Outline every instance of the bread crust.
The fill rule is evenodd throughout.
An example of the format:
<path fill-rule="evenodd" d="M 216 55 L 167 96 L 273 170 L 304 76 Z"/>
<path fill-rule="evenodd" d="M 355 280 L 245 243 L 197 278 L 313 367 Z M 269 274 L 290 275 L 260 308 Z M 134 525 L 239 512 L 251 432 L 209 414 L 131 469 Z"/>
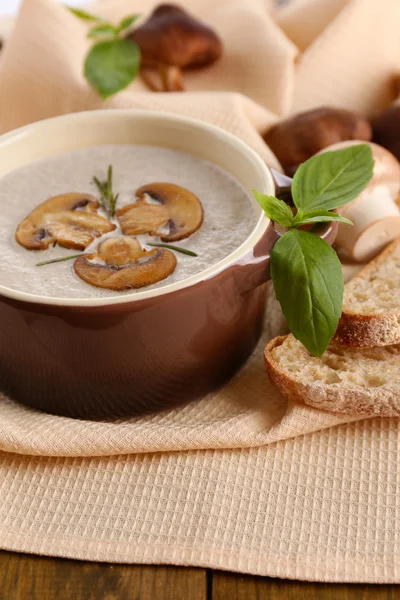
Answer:
<path fill-rule="evenodd" d="M 335 341 L 343 345 L 358 348 L 369 348 L 392 345 L 400 342 L 400 313 L 388 313 L 385 315 L 374 315 L 343 312 L 335 336 Z"/>
<path fill-rule="evenodd" d="M 292 377 L 279 366 L 272 356 L 272 350 L 284 343 L 288 336 L 280 336 L 270 341 L 265 348 L 264 354 L 267 371 L 272 382 L 286 398 L 297 403 L 305 404 L 317 409 L 321 409 L 330 412 L 355 416 L 371 417 L 375 416 L 386 417 L 400 416 L 400 390 L 396 390 L 393 385 L 387 384 L 377 388 L 363 388 L 354 386 L 332 385 L 319 382 L 304 383 Z"/>
<path fill-rule="evenodd" d="M 368 348 L 392 345 L 400 342 L 400 307 L 398 311 L 392 311 L 381 314 L 362 314 L 344 308 L 342 314 L 334 339 L 339 343 L 348 346 L 358 348 Z M 400 238 L 393 242 L 380 254 L 363 268 L 356 276 L 352 278 L 351 282 L 363 279 L 374 269 L 378 267 L 387 260 L 400 244 Z"/>

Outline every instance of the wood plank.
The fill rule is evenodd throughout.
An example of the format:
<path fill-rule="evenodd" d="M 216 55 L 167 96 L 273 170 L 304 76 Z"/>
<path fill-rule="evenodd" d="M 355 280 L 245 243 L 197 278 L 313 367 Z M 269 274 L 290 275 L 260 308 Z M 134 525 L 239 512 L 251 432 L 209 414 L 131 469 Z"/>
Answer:
<path fill-rule="evenodd" d="M 85 562 L 20 554 L 0 551 L 0 600 L 203 600 L 207 600 L 207 574 L 205 569 L 180 568 L 165 566 L 140 566 Z"/>
<path fill-rule="evenodd" d="M 298 600 L 302 599 L 313 600 L 393 600 L 400 598 L 400 587 L 392 585 L 374 585 L 325 584 L 291 581 L 249 576 L 243 576 L 229 573 L 213 572 L 211 600 Z"/>

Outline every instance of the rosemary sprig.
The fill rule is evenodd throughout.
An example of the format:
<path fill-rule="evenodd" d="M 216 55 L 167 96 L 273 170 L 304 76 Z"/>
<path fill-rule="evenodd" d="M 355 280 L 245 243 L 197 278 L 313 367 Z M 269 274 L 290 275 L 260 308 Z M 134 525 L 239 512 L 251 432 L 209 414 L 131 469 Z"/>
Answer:
<path fill-rule="evenodd" d="M 98 188 L 100 193 L 100 202 L 105 210 L 108 214 L 110 218 L 113 218 L 115 214 L 116 203 L 119 196 L 119 194 L 114 195 L 112 188 L 112 165 L 109 165 L 107 173 L 107 179 L 102 182 L 95 176 L 93 177 L 93 181 Z"/>
<path fill-rule="evenodd" d="M 58 258 L 40 262 L 35 265 L 38 266 L 38 267 L 54 263 L 70 260 L 78 257 L 82 255 L 82 253 L 79 254 L 76 254 Z"/>
<path fill-rule="evenodd" d="M 161 247 L 170 249 L 181 253 L 187 255 L 195 257 L 199 255 L 194 252 L 185 248 L 180 247 L 166 243 L 146 243 L 146 245 L 154 247 Z"/>

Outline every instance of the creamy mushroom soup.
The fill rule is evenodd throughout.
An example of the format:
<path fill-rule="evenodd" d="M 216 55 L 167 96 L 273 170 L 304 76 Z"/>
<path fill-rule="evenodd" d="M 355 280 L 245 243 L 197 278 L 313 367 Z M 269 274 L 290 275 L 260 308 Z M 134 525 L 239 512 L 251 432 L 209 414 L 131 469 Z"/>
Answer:
<path fill-rule="evenodd" d="M 62 298 L 107 297 L 136 292 L 135 290 L 119 291 L 98 288 L 80 279 L 74 270 L 74 259 L 38 267 L 36 263 L 79 253 L 76 249 L 64 248 L 57 245 L 44 250 L 32 250 L 22 246 L 15 240 L 16 228 L 39 204 L 52 197 L 74 192 L 100 199 L 99 190 L 93 182 L 93 176 L 104 181 L 109 164 L 113 169 L 113 191 L 119 194 L 116 208 L 120 210 L 136 201 L 135 190 L 152 182 L 167 182 L 186 188 L 200 200 L 203 210 L 203 221 L 200 227 L 186 238 L 170 243 L 196 252 L 198 256 L 194 257 L 175 252 L 176 268 L 168 275 L 171 270 L 167 265 L 164 280 L 139 289 L 146 290 L 175 283 L 198 273 L 215 264 L 231 253 L 249 236 L 257 221 L 257 212 L 247 193 L 237 180 L 219 167 L 191 155 L 159 147 L 132 145 L 105 145 L 71 151 L 32 162 L 7 174 L 0 179 L 0 281 L 2 285 L 31 294 Z M 95 253 L 104 239 L 123 236 L 119 221 L 115 217 L 111 223 L 116 227 L 110 232 L 100 223 L 98 235 L 85 249 L 85 253 Z M 133 235 L 147 251 L 153 249 L 145 245 L 149 242 L 159 243 L 161 239 L 152 235 Z M 95 216 L 108 216 L 101 208 Z M 148 197 L 150 205 L 155 201 Z"/>

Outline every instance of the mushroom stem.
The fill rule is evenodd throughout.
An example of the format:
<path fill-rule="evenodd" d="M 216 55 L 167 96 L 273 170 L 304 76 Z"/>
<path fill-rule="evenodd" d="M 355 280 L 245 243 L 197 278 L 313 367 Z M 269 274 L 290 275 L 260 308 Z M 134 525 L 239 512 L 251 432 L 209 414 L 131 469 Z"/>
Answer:
<path fill-rule="evenodd" d="M 176 66 L 159 63 L 158 68 L 161 80 L 163 87 L 163 91 L 168 92 L 175 92 L 184 91 L 184 87 L 182 73 L 180 68 Z"/>
<path fill-rule="evenodd" d="M 163 90 L 161 86 L 160 78 L 158 72 L 152 69 L 146 68 L 141 68 L 140 73 L 142 80 L 149 90 L 155 92 L 162 92 Z"/>
<path fill-rule="evenodd" d="M 372 259 L 377 254 L 390 242 L 400 235 L 400 212 L 388 189 L 384 185 L 380 185 L 362 194 L 359 198 L 352 202 L 340 212 L 354 222 L 353 227 L 342 223 L 339 228 L 336 243 L 346 250 L 355 261 L 360 262 Z"/>

